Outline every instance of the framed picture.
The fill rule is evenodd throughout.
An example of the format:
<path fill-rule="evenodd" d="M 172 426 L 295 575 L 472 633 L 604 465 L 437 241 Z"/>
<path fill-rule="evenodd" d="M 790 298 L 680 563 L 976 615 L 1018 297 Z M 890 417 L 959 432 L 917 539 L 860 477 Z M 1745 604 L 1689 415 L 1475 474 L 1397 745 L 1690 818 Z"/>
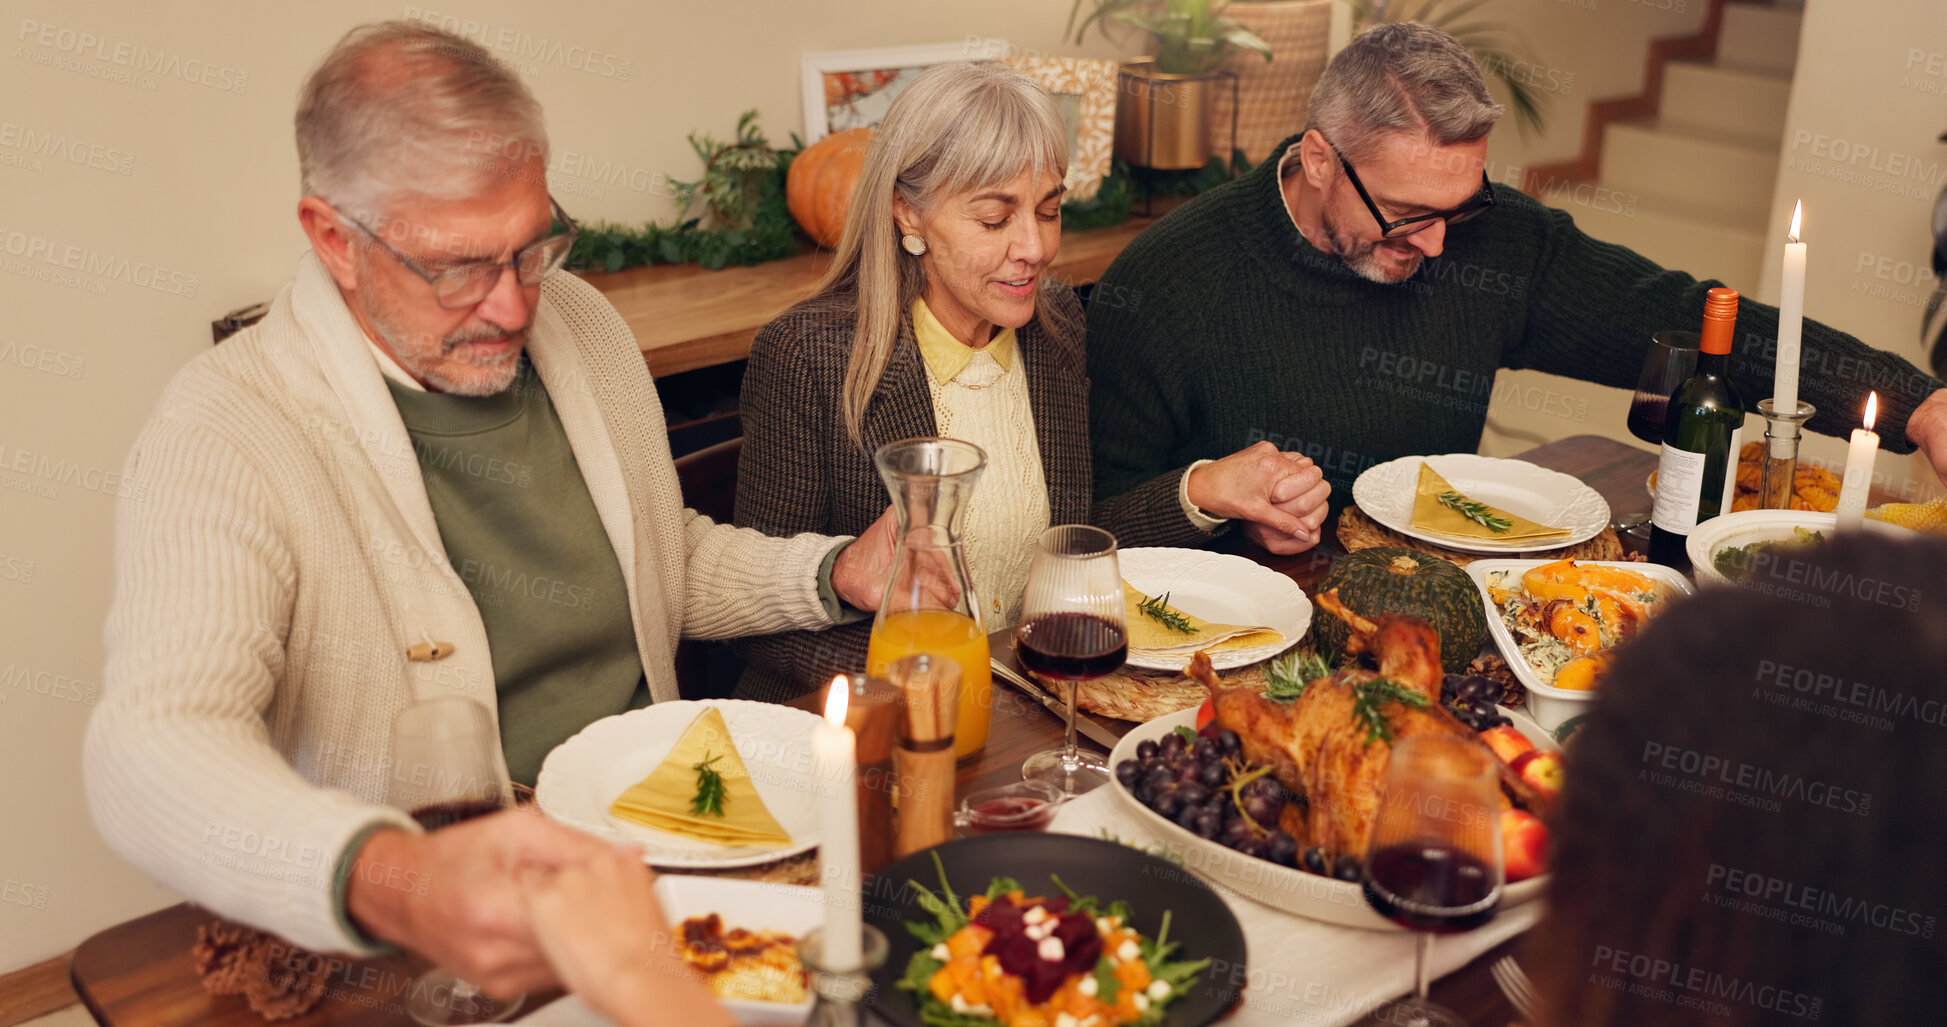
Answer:
<path fill-rule="evenodd" d="M 1094 197 L 1111 168 L 1119 64 L 1115 60 L 1056 57 L 1012 57 L 1001 60 L 1029 77 L 1055 97 L 1068 129 L 1069 164 L 1065 180 L 1068 201 L 1086 201 Z"/>
<path fill-rule="evenodd" d="M 963 42 L 916 46 L 806 53 L 801 61 L 805 132 L 803 139 L 807 145 L 832 132 L 877 125 L 894 97 L 921 72 L 932 65 L 954 61 L 992 60 L 1002 57 L 1009 48 L 1005 39 L 971 36 Z"/>

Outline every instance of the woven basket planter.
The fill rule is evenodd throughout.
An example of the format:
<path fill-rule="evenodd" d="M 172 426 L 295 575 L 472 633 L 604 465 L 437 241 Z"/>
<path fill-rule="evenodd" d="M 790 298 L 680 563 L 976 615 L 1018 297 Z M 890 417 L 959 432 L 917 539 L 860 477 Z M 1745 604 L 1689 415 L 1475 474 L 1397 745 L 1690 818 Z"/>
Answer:
<path fill-rule="evenodd" d="M 1333 0 L 1279 0 L 1275 2 L 1236 2 L 1223 11 L 1265 40 L 1274 55 L 1269 63 L 1256 53 L 1238 52 L 1226 59 L 1219 69 L 1237 75 L 1237 146 L 1253 164 L 1264 159 L 1280 141 L 1304 128 L 1308 97 L 1326 62 Z M 1223 88 L 1213 97 L 1211 149 L 1221 151 L 1227 139 L 1232 117 L 1232 91 Z"/>

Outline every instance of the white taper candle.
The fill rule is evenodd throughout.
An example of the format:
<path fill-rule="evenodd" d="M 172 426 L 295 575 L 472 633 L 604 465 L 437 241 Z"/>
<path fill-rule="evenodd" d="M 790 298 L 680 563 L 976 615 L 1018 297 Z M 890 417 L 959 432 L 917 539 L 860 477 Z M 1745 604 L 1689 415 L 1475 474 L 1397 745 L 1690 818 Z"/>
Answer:
<path fill-rule="evenodd" d="M 1795 207 L 1783 260 L 1782 292 L 1779 307 L 1778 335 L 1773 392 L 1774 410 L 1787 414 L 1797 410 L 1807 248 L 1799 239 L 1803 206 L 1801 201 Z"/>
<path fill-rule="evenodd" d="M 1862 525 L 1880 437 L 1870 429 L 1876 423 L 1877 392 L 1869 394 L 1863 420 L 1864 427 L 1852 432 L 1840 492 L 1835 509 L 1835 528 L 1839 530 L 1857 529 Z"/>
<path fill-rule="evenodd" d="M 821 810 L 820 862 L 827 904 L 821 956 L 826 968 L 845 971 L 862 965 L 860 849 L 855 778 L 857 772 L 855 735 L 845 724 L 849 688 L 844 676 L 833 680 L 825 704 L 824 720 L 813 732 L 815 783 Z"/>

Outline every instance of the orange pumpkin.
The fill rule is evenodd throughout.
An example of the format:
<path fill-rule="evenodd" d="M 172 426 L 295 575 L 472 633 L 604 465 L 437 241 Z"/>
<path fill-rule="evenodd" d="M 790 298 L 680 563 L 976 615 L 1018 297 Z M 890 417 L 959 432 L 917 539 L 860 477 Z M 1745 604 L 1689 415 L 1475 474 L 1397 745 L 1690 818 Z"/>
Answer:
<path fill-rule="evenodd" d="M 825 248 L 835 248 L 843 231 L 856 183 L 872 138 L 871 128 L 856 128 L 829 135 L 804 149 L 791 163 L 786 182 L 787 206 L 799 225 L 814 242 Z"/>

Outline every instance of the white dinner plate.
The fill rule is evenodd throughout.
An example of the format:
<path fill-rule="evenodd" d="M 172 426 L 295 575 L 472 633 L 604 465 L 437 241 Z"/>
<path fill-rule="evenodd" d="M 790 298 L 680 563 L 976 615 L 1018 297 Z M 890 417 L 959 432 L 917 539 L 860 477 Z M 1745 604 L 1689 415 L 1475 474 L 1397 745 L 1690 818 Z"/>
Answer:
<path fill-rule="evenodd" d="M 1540 726 L 1552 732 L 1575 715 L 1586 712 L 1599 689 L 1583 690 L 1564 689 L 1542 682 L 1539 673 L 1520 652 L 1518 643 L 1503 618 L 1501 607 L 1495 603 L 1489 590 L 1489 576 L 1499 572 L 1508 572 L 1515 587 L 1520 587 L 1520 576 L 1529 570 L 1556 561 L 1531 559 L 1484 559 L 1470 562 L 1464 569 L 1477 585 L 1484 605 L 1490 633 L 1502 656 L 1529 694 L 1528 707 L 1533 718 Z M 1614 567 L 1645 575 L 1664 587 L 1667 593 L 1665 603 L 1693 592 L 1692 584 L 1679 572 L 1667 566 L 1646 562 L 1600 561 L 1576 561 L 1579 566 Z"/>
<path fill-rule="evenodd" d="M 1333 879 L 1244 854 L 1201 837 L 1148 808 L 1116 780 L 1111 780 L 1107 786 L 1150 834 L 1165 842 L 1167 851 L 1183 857 L 1180 864 L 1267 906 L 1325 922 L 1372 930 L 1405 931 L 1400 926 L 1378 915 L 1366 904 L 1360 884 Z M 1136 747 L 1144 740 L 1158 740 L 1178 726 L 1194 727 L 1197 710 L 1187 709 L 1148 721 L 1127 733 L 1108 758 L 1111 768 L 1135 756 Z M 1547 874 L 1504 886 L 1500 905 L 1505 910 L 1537 899 L 1544 890 Z M 1500 708 L 1501 715 L 1540 749 L 1560 749 L 1549 733 L 1520 711 Z"/>
<path fill-rule="evenodd" d="M 824 892 L 817 888 L 716 877 L 666 875 L 659 877 L 653 886 L 666 919 L 673 929 L 690 917 L 718 914 L 726 931 L 733 929 L 782 931 L 802 939 L 809 930 L 822 926 L 826 909 Z M 719 998 L 719 1002 L 743 1027 L 794 1027 L 807 1021 L 815 1001 L 809 995 L 803 1002 L 790 1004 Z M 535 1010 L 518 1022 L 542 1027 L 603 1027 L 613 1022 L 572 995 Z"/>
<path fill-rule="evenodd" d="M 1415 539 L 1466 552 L 1505 554 L 1554 550 L 1578 544 L 1599 535 L 1610 522 L 1610 507 L 1599 493 L 1572 476 L 1520 460 L 1484 457 L 1470 454 L 1403 457 L 1371 467 L 1354 480 L 1353 499 L 1357 506 L 1380 525 Z M 1566 528 L 1569 534 L 1553 538 L 1500 543 L 1417 530 L 1411 525 L 1420 463 L 1425 462 L 1468 498 L 1521 516 L 1537 523 Z"/>
<path fill-rule="evenodd" d="M 610 840 L 643 845 L 645 862 L 662 867 L 721 868 L 761 865 L 809 850 L 818 843 L 819 821 L 814 794 L 811 732 L 821 719 L 810 712 L 776 704 L 734 700 L 713 700 L 709 702 L 669 701 L 595 721 L 548 754 L 536 783 L 536 802 L 554 820 Z M 610 815 L 609 808 L 615 799 L 662 763 L 688 726 L 707 704 L 718 708 L 765 806 L 793 840 L 782 846 L 720 846 L 671 834 Z"/>
<path fill-rule="evenodd" d="M 1274 644 L 1212 652 L 1212 664 L 1217 671 L 1245 666 L 1273 657 L 1297 643 L 1309 628 L 1313 606 L 1293 579 L 1242 557 L 1191 549 L 1152 547 L 1121 550 L 1118 557 L 1122 578 L 1149 597 L 1169 593 L 1169 605 L 1212 623 L 1265 626 L 1279 631 L 1284 639 Z M 1131 650 L 1128 665 L 1153 670 L 1183 671 L 1193 655 L 1138 654 Z"/>

